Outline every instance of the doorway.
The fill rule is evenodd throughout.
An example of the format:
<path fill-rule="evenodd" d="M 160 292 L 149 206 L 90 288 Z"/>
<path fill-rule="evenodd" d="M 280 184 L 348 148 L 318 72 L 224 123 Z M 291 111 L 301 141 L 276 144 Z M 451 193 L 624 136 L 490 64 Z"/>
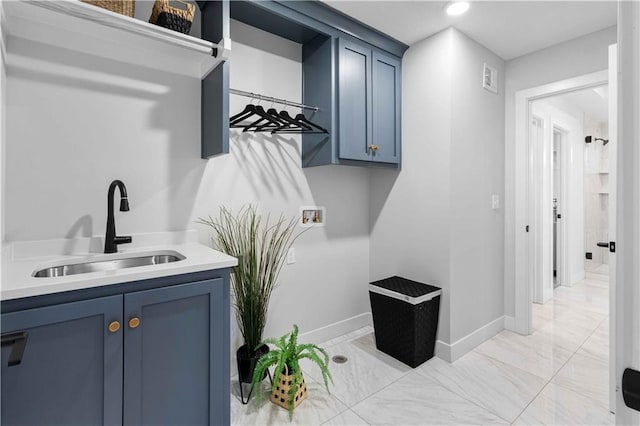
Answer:
<path fill-rule="evenodd" d="M 533 116 L 530 134 L 530 161 L 533 178 L 529 208 L 533 211 L 533 232 L 537 245 L 533 252 L 534 272 L 532 276 L 533 303 L 543 304 L 553 299 L 554 294 L 559 287 L 572 287 L 586 279 L 593 279 L 608 282 L 608 250 L 609 184 L 608 86 L 603 85 L 553 95 L 531 102 Z"/>
<path fill-rule="evenodd" d="M 586 270 L 594 265 L 587 262 L 587 240 L 591 241 L 593 235 L 587 236 L 586 188 L 592 188 L 596 179 L 600 189 L 608 184 L 603 170 L 593 170 L 590 163 L 585 161 L 585 151 L 588 146 L 586 136 L 591 136 L 593 142 L 610 147 L 606 133 L 598 133 L 586 125 L 594 120 L 584 120 L 577 126 L 563 118 L 559 120 L 548 118 L 544 125 L 548 139 L 544 146 L 536 146 L 529 127 L 534 117 L 544 117 L 546 112 L 535 111 L 536 103 L 543 101 L 552 102 L 554 97 L 573 96 L 583 91 L 596 96 L 608 82 L 608 72 L 604 71 L 517 92 L 516 100 L 516 155 L 523 155 L 527 168 L 518 172 L 516 185 L 524 190 L 524 196 L 515 204 L 524 207 L 516 210 L 516 228 L 520 222 L 524 232 L 516 236 L 516 246 L 521 248 L 520 255 L 516 254 L 516 306 L 513 330 L 526 335 L 536 332 L 533 322 L 534 310 L 542 311 L 536 307 L 547 307 L 544 303 L 555 298 L 555 292 L 562 295 L 555 304 L 576 307 L 580 310 L 594 299 L 594 290 L 601 301 L 595 308 L 603 319 L 597 327 L 600 337 L 599 348 L 614 347 L 603 343 L 615 342 L 615 336 L 608 332 L 609 300 L 613 305 L 612 289 L 607 282 L 583 282 L 596 277 Z M 547 293 L 541 302 L 535 298 L 540 284 L 539 277 L 548 278 Z M 554 288 L 553 271 L 553 224 L 555 218 L 556 224 L 556 279 Z M 573 321 L 567 318 L 558 324 L 557 329 L 566 336 L 572 333 L 563 328 L 569 322 L 580 323 L 579 317 L 573 314 Z M 605 242 L 607 235 L 598 234 L 596 244 Z M 566 100 L 555 99 L 555 107 L 566 105 Z M 604 385 L 605 396 L 613 397 L 613 392 Z M 615 358 L 611 356 L 604 361 L 610 368 Z M 599 205 L 599 211 L 607 210 L 610 205 Z M 557 208 L 554 216 L 553 199 L 557 198 Z M 582 318 L 590 320 L 588 311 Z M 598 177 L 585 175 L 586 170 Z M 596 261 L 607 255 L 602 252 Z M 600 261 L 600 273 L 605 271 Z M 601 199 L 607 196 L 597 193 Z M 575 185 L 580 180 L 583 186 Z M 576 290 L 586 290 L 582 294 Z M 605 368 L 604 383 L 607 376 Z M 555 158 L 557 167 L 553 167 Z"/>

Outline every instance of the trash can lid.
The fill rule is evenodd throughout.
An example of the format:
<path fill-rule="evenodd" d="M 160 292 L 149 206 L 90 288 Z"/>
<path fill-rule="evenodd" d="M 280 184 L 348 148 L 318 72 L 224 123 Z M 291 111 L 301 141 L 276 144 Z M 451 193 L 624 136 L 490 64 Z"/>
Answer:
<path fill-rule="evenodd" d="M 403 300 L 414 304 L 421 303 L 442 294 L 442 290 L 438 287 L 396 276 L 388 278 L 370 283 L 369 290 L 378 293 L 383 294 Z"/>

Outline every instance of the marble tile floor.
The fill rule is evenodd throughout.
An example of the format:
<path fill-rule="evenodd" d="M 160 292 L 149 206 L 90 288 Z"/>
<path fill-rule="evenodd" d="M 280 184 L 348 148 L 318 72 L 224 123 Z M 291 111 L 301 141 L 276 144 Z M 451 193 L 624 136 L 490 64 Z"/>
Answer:
<path fill-rule="evenodd" d="M 435 424 L 470 425 L 480 424 L 557 425 L 613 424 L 615 419 L 608 409 L 608 330 L 607 293 L 599 290 L 607 288 L 606 276 L 602 275 L 601 281 L 585 280 L 570 288 L 560 287 L 553 300 L 544 305 L 533 305 L 534 333 L 526 337 L 504 330 L 452 364 L 435 357 L 415 370 L 376 350 L 372 327 L 366 327 L 322 344 L 332 356 L 338 354 L 348 356 L 347 364 L 330 364 L 334 381 L 329 395 L 322 384 L 318 369 L 310 364 L 302 364 L 310 396 L 295 411 L 290 422 L 287 412 L 268 401 L 269 385 L 264 381 L 261 401 L 254 397 L 246 407 L 240 403 L 237 381 L 232 381 L 231 422 L 238 425 L 292 424 L 297 425 L 411 425 Z"/>

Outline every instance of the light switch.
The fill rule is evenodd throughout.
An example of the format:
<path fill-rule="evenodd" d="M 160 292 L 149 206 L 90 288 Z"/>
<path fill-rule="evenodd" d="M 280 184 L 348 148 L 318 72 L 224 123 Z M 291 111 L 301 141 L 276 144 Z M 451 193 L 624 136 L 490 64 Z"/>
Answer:
<path fill-rule="evenodd" d="M 500 202 L 499 195 L 495 194 L 493 194 L 491 199 L 492 201 L 492 209 L 499 209 L 500 205 Z"/>

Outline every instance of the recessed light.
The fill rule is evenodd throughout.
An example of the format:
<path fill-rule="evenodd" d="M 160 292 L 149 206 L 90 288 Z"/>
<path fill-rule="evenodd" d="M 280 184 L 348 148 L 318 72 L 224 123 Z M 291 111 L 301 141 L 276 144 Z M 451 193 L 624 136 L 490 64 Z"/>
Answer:
<path fill-rule="evenodd" d="M 452 16 L 459 15 L 464 13 L 468 10 L 470 6 L 469 2 L 461 1 L 454 1 L 456 2 L 451 2 L 446 4 L 445 6 L 445 10 L 447 14 Z"/>

